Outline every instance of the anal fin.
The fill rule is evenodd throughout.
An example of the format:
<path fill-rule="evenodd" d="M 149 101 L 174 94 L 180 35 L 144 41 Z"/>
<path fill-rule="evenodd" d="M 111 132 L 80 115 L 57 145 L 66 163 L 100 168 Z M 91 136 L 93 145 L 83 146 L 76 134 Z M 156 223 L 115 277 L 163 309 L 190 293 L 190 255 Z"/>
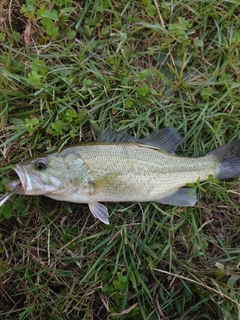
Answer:
<path fill-rule="evenodd" d="M 97 203 L 89 203 L 89 208 L 94 217 L 97 218 L 105 224 L 109 224 L 109 219 L 108 209 L 102 204 L 95 202 Z"/>
<path fill-rule="evenodd" d="M 192 189 L 188 188 L 182 188 L 178 189 L 174 192 L 169 195 L 168 195 L 157 200 L 157 202 L 159 202 L 165 204 L 173 205 L 178 206 L 193 206 L 196 202 L 196 195 L 195 191 L 192 195 Z"/>

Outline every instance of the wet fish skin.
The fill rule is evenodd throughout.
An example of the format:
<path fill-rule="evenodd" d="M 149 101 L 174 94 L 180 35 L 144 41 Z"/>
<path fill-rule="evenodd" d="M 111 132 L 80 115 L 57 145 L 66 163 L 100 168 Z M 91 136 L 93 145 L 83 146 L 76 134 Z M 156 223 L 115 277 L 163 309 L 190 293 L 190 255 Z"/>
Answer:
<path fill-rule="evenodd" d="M 158 131 L 149 137 L 139 140 L 126 134 L 109 129 L 105 130 L 100 136 L 99 141 L 91 143 L 84 143 L 78 146 L 66 148 L 61 151 L 30 160 L 18 165 L 14 169 L 20 178 L 22 186 L 17 193 L 29 195 L 43 195 L 57 200 L 81 203 L 88 203 L 90 209 L 94 216 L 107 224 L 109 223 L 107 208 L 98 202 L 138 202 L 155 201 L 167 204 L 185 206 L 194 205 L 196 201 L 196 194 L 190 194 L 188 188 L 183 187 L 188 183 L 195 183 L 199 177 L 201 181 L 207 180 L 209 175 L 219 178 L 228 178 L 240 175 L 240 140 L 236 140 L 222 147 L 212 151 L 203 157 L 195 158 L 179 157 L 174 153 L 182 138 L 174 128 L 168 128 Z"/>

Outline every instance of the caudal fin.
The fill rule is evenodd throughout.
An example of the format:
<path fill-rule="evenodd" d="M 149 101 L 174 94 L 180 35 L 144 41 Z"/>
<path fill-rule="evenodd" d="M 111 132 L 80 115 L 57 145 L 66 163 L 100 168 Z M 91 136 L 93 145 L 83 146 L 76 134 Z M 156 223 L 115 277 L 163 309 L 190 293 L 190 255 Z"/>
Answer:
<path fill-rule="evenodd" d="M 231 142 L 222 147 L 221 147 L 210 152 L 206 155 L 211 155 L 215 156 L 218 161 L 217 176 L 218 179 L 225 179 L 233 177 L 240 176 L 240 139 Z"/>

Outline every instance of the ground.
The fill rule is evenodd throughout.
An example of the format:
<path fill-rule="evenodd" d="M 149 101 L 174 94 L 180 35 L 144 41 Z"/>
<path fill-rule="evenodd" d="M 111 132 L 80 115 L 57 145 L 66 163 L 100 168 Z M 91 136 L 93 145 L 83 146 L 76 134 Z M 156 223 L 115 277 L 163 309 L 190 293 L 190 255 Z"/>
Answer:
<path fill-rule="evenodd" d="M 94 141 L 99 132 L 109 126 L 141 138 L 161 128 L 174 127 L 185 137 L 177 152 L 184 156 L 197 157 L 240 137 L 240 66 L 239 61 L 240 29 L 239 25 L 240 1 L 169 1 L 147 0 L 125 1 L 99 0 L 95 1 L 49 0 L 5 1 L 0 2 L 0 156 L 1 194 L 5 194 L 5 183 L 14 177 L 11 169 L 13 164 L 64 146 L 85 141 Z M 14 196 L 0 208 L 0 253 L 0 319 L 142 319 L 147 320 L 240 319 L 239 267 L 240 263 L 240 213 L 239 178 L 225 181 L 196 182 L 198 201 L 195 206 L 184 208 L 151 203 L 109 203 L 110 226 L 95 220 L 89 212 L 87 205 L 60 202 L 41 197 Z"/>

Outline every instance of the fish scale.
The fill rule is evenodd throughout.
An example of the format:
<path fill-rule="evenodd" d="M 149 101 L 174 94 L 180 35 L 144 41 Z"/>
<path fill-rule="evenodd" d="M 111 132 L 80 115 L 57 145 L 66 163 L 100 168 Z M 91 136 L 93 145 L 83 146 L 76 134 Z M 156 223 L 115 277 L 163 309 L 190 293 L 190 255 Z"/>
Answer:
<path fill-rule="evenodd" d="M 91 171 L 94 182 L 106 176 L 106 178 L 101 187 L 101 191 L 97 197 L 103 201 L 119 201 L 119 198 L 125 198 L 125 201 L 149 201 L 160 199 L 161 195 L 180 187 L 188 183 L 195 182 L 200 177 L 202 180 L 207 179 L 209 174 L 215 175 L 215 161 L 213 157 L 192 159 L 175 156 L 174 157 L 170 154 L 165 154 L 153 148 L 146 146 L 140 146 L 137 144 L 132 143 L 123 145 L 119 144 L 103 144 L 99 146 L 87 145 L 79 149 L 79 154 L 81 158 Z M 115 173 L 115 177 L 109 174 Z M 98 159 L 96 164 L 96 154 Z M 107 167 L 103 166 L 108 163 Z M 89 197 L 88 201 L 92 200 Z M 176 167 L 176 160 L 178 164 Z"/>

